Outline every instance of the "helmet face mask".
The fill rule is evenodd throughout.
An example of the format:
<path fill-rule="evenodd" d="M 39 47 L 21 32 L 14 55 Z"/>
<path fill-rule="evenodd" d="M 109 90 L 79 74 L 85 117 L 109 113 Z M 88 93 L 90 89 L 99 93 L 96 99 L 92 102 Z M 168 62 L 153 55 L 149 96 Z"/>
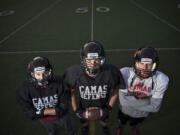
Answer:
<path fill-rule="evenodd" d="M 105 62 L 105 59 L 104 50 L 101 44 L 97 42 L 89 42 L 85 44 L 82 48 L 80 53 L 81 61 L 81 65 L 88 75 L 93 76 L 95 76 L 100 71 L 101 67 Z"/>
<path fill-rule="evenodd" d="M 98 58 L 84 58 L 84 63 L 87 71 L 91 74 L 96 74 L 100 68 L 101 64 L 101 59 L 97 57 Z"/>
<path fill-rule="evenodd" d="M 134 55 L 135 65 L 134 63 L 134 68 L 136 75 L 140 77 L 141 78 L 147 78 L 153 76 L 153 73 L 154 75 L 157 69 L 158 63 L 159 65 L 159 60 L 157 52 L 154 48 L 150 47 L 144 47 L 146 48 L 141 48 L 136 51 Z"/>
<path fill-rule="evenodd" d="M 28 68 L 30 72 L 30 80 L 38 86 L 43 87 L 45 88 L 48 84 L 48 82 L 52 77 L 52 66 L 50 64 L 48 59 L 44 57 L 36 57 L 33 59 L 34 60 L 29 63 Z"/>
<path fill-rule="evenodd" d="M 149 77 L 153 75 L 151 75 L 152 73 L 152 65 L 154 64 L 150 63 L 146 63 L 136 62 L 136 66 L 135 64 L 136 68 L 136 71 L 137 75 L 141 77 L 142 78 L 148 78 Z"/>
<path fill-rule="evenodd" d="M 41 72 L 34 71 L 36 72 L 32 73 L 33 78 L 36 79 L 38 85 L 41 86 L 46 86 L 48 83 L 49 78 L 51 73 L 51 71 L 39 71 Z"/>

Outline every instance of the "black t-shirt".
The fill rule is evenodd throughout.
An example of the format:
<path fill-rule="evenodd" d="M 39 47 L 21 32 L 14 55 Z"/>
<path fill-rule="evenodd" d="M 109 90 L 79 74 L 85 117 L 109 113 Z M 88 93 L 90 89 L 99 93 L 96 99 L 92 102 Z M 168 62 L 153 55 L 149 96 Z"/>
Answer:
<path fill-rule="evenodd" d="M 61 77 L 55 77 L 50 80 L 48 86 L 45 88 L 37 87 L 33 82 L 29 81 L 25 81 L 17 90 L 17 101 L 18 103 L 21 107 L 26 115 L 32 119 L 36 119 L 44 117 L 48 117 L 49 116 L 44 116 L 41 114 L 37 114 L 37 112 L 42 112 L 43 109 L 50 108 L 55 108 L 56 110 L 56 116 L 61 117 L 67 111 L 68 107 L 68 101 L 67 97 L 68 97 L 63 88 L 63 83 Z"/>
<path fill-rule="evenodd" d="M 120 87 L 124 87 L 124 82 L 122 76 L 120 72 L 117 68 L 112 65 L 106 64 L 104 64 L 101 68 L 101 69 L 97 76 L 94 78 L 87 75 L 84 70 L 82 70 L 81 66 L 77 65 L 71 67 L 67 69 L 65 73 L 63 78 L 66 90 L 68 90 L 75 89 L 76 93 L 77 91 L 79 96 L 79 102 L 80 100 L 79 106 L 83 108 L 94 107 L 102 107 L 102 106 L 107 104 L 109 100 L 110 94 L 113 90 L 117 90 Z"/>

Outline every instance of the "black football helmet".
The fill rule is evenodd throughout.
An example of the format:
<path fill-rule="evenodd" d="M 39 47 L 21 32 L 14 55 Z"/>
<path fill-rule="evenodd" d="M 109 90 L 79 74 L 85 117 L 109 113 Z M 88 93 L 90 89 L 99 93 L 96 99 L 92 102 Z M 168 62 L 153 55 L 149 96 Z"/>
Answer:
<path fill-rule="evenodd" d="M 28 69 L 30 77 L 31 82 L 35 83 L 37 86 L 44 87 L 44 88 L 48 85 L 48 81 L 52 78 L 53 74 L 52 71 L 52 67 L 48 59 L 49 58 L 43 57 L 35 57 L 28 65 Z M 35 77 L 35 72 L 43 72 L 45 73 L 46 71 L 47 76 L 44 76 L 43 74 L 43 79 L 41 80 L 37 80 Z"/>
<path fill-rule="evenodd" d="M 101 43 L 92 41 L 87 43 L 81 48 L 80 53 L 81 64 L 84 70 L 85 69 L 87 72 L 88 70 L 89 75 L 95 75 L 100 71 L 101 67 L 105 62 L 105 54 L 103 46 L 102 47 Z M 88 65 L 86 61 L 87 60 L 100 60 L 100 62 L 98 66 L 91 67 L 89 66 Z"/>
<path fill-rule="evenodd" d="M 136 75 L 142 78 L 146 78 L 150 77 L 154 74 L 155 74 L 156 71 L 159 64 L 159 59 L 157 51 L 154 48 L 150 47 L 146 47 L 142 48 L 139 48 L 139 49 L 135 51 L 134 55 L 133 59 L 134 57 L 134 67 L 133 65 Z M 151 70 L 143 70 L 138 68 L 137 63 L 138 62 L 147 63 L 151 63 L 152 65 L 152 66 Z M 147 74 L 147 77 L 145 77 L 142 75 L 143 73 Z"/>

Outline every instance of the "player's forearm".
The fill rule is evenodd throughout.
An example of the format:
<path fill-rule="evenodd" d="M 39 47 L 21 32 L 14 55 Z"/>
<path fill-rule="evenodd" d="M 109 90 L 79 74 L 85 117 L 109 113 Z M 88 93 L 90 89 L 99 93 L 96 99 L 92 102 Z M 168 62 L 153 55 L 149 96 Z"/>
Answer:
<path fill-rule="evenodd" d="M 48 108 L 44 110 L 44 115 L 56 115 L 56 113 L 55 108 Z"/>
<path fill-rule="evenodd" d="M 148 99 L 138 99 L 133 96 L 127 96 L 127 90 L 121 90 L 120 88 L 119 93 L 119 98 L 121 106 L 129 106 L 134 107 L 141 106 L 145 106 L 150 104 L 150 99 L 146 98 Z"/>
<path fill-rule="evenodd" d="M 78 110 L 77 109 L 75 97 L 75 94 L 73 90 L 71 93 L 71 104 L 74 111 Z"/>
<path fill-rule="evenodd" d="M 136 107 L 136 109 L 143 111 L 152 112 L 158 112 L 161 106 L 162 100 L 163 99 L 151 99 L 151 103 L 149 105 Z"/>
<path fill-rule="evenodd" d="M 141 102 L 136 101 L 132 102 L 134 101 L 127 101 L 129 102 L 124 101 L 126 102 L 120 101 L 120 104 L 123 106 L 137 107 L 146 106 L 148 105 L 148 102 L 142 102 L 140 101 Z"/>
<path fill-rule="evenodd" d="M 116 91 L 112 96 L 109 103 L 110 106 L 113 107 L 117 98 L 118 98 L 118 91 Z"/>

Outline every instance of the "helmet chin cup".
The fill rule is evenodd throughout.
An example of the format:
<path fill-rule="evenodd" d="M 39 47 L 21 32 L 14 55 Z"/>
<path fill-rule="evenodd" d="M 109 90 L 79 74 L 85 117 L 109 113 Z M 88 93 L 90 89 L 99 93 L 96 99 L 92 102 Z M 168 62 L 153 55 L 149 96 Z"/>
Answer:
<path fill-rule="evenodd" d="M 145 78 L 151 77 L 152 72 L 150 71 L 142 71 L 141 70 L 140 77 Z"/>
<path fill-rule="evenodd" d="M 37 87 L 41 87 L 46 88 L 49 82 L 47 81 L 51 78 L 50 74 L 48 77 L 45 77 L 41 80 L 39 80 L 34 77 L 34 73 L 31 73 L 31 79 L 30 77 L 31 82 L 33 82 Z"/>
<path fill-rule="evenodd" d="M 93 76 L 97 74 L 100 70 L 101 64 L 101 62 L 99 66 L 98 64 L 96 68 L 96 66 L 91 67 L 87 66 L 87 63 L 84 63 L 86 70 L 88 74 L 88 75 L 92 76 L 91 75 Z"/>
<path fill-rule="evenodd" d="M 93 69 L 87 68 L 88 74 L 89 75 L 95 75 L 99 72 L 99 68 L 95 69 Z"/>
<path fill-rule="evenodd" d="M 38 86 L 46 88 L 48 84 L 48 80 L 46 79 L 44 79 L 40 81 L 37 80 L 37 84 Z"/>

